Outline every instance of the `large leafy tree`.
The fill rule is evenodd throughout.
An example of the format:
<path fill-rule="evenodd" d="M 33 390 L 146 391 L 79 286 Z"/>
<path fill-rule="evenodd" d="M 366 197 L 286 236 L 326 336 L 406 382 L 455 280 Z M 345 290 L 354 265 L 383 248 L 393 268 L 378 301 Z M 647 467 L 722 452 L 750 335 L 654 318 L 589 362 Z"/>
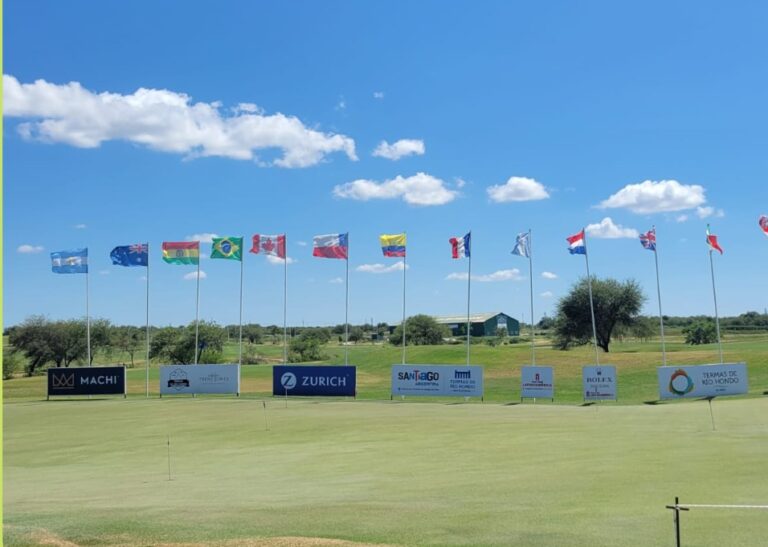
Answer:
<path fill-rule="evenodd" d="M 595 318 L 597 345 L 608 353 L 612 335 L 617 327 L 632 328 L 646 298 L 637 282 L 633 280 L 622 282 L 612 279 L 599 280 L 593 277 L 592 288 Z M 566 349 L 572 346 L 590 343 L 593 336 L 590 309 L 588 282 L 585 278 L 578 281 L 570 290 L 568 294 L 559 301 L 555 326 L 555 348 Z"/>
<path fill-rule="evenodd" d="M 447 326 L 439 324 L 434 318 L 427 315 L 420 314 L 410 317 L 406 320 L 405 333 L 406 345 L 433 345 L 442 344 L 444 338 L 447 338 L 450 334 Z M 390 337 L 390 342 L 395 345 L 401 345 L 403 336 L 402 325 L 398 326 Z"/>
<path fill-rule="evenodd" d="M 184 327 L 166 327 L 154 333 L 151 343 L 151 357 L 163 359 L 175 364 L 193 364 L 195 357 L 195 325 L 193 323 Z M 215 323 L 200 321 L 199 328 L 199 338 L 197 350 L 198 354 L 198 362 L 216 363 L 221 360 L 221 356 L 226 338 L 226 330 Z"/>

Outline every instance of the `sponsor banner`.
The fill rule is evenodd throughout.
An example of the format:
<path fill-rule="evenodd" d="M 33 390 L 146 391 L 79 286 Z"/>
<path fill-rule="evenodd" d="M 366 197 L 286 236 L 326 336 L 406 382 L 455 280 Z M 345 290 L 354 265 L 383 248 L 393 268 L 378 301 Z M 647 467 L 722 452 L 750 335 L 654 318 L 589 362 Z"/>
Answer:
<path fill-rule="evenodd" d="M 483 379 L 483 367 L 476 365 L 461 366 L 451 365 L 416 365 L 393 365 L 391 395 L 396 396 L 449 396 L 482 397 L 484 392 Z"/>
<path fill-rule="evenodd" d="M 658 367 L 659 394 L 661 399 L 695 398 L 742 394 L 747 393 L 748 385 L 747 369 L 745 363 L 729 363 L 727 364 L 720 364 L 684 366 L 666 366 Z"/>
<path fill-rule="evenodd" d="M 81 367 L 79 368 L 48 368 L 48 396 L 85 395 L 126 395 L 126 380 L 124 367 Z"/>
<path fill-rule="evenodd" d="M 549 366 L 523 366 L 521 369 L 521 398 L 545 398 L 554 399 L 554 376 L 553 367 Z"/>
<path fill-rule="evenodd" d="M 314 396 L 349 396 L 354 397 L 356 393 L 356 366 L 343 365 L 329 366 L 281 365 L 275 365 L 273 369 L 273 395 Z"/>
<path fill-rule="evenodd" d="M 617 400 L 617 379 L 615 366 L 609 365 L 601 366 L 584 366 L 582 370 L 583 374 L 583 396 L 585 401 L 608 400 Z"/>
<path fill-rule="evenodd" d="M 204 364 L 202 365 L 165 365 L 160 367 L 160 395 L 169 394 L 240 394 L 240 375 L 239 364 Z"/>

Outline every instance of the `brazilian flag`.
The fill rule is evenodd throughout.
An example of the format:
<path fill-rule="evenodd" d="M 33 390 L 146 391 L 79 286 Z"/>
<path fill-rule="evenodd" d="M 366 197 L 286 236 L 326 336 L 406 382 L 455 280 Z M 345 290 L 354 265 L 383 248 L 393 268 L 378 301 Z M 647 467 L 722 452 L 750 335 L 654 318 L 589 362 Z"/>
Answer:
<path fill-rule="evenodd" d="M 213 238 L 212 243 L 212 248 L 211 259 L 226 259 L 242 261 L 242 257 L 243 237 L 223 237 L 221 238 Z"/>

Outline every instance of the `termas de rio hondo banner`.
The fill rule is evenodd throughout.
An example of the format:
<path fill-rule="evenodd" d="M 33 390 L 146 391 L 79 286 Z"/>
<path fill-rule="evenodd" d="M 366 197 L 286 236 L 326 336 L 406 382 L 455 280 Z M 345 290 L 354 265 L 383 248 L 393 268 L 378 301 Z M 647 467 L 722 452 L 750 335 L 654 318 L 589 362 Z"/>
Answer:
<path fill-rule="evenodd" d="M 238 364 L 206 364 L 204 365 L 173 365 L 160 367 L 160 395 L 183 394 L 240 394 L 240 369 Z"/>
<path fill-rule="evenodd" d="M 93 395 L 126 395 L 126 379 L 124 367 L 81 367 L 79 368 L 51 368 L 47 369 L 48 379 L 48 396 Z"/>
<path fill-rule="evenodd" d="M 414 364 L 416 365 L 392 365 L 392 396 L 445 396 L 482 397 L 484 392 L 483 377 L 483 367 L 475 365 L 463 366 Z"/>
<path fill-rule="evenodd" d="M 743 394 L 748 392 L 747 368 L 745 363 L 730 363 L 723 364 L 657 367 L 660 399 L 696 398 Z"/>

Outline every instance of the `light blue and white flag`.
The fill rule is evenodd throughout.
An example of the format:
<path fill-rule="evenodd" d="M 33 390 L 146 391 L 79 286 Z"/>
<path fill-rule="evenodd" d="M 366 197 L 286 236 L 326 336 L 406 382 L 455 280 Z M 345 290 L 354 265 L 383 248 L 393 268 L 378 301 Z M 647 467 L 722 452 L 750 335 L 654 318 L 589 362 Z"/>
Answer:
<path fill-rule="evenodd" d="M 53 273 L 68 274 L 75 274 L 88 273 L 88 248 L 53 252 L 52 251 L 51 256 Z"/>
<path fill-rule="evenodd" d="M 516 242 L 511 254 L 529 258 L 531 254 L 529 233 L 528 232 L 524 233 L 517 234 Z"/>

